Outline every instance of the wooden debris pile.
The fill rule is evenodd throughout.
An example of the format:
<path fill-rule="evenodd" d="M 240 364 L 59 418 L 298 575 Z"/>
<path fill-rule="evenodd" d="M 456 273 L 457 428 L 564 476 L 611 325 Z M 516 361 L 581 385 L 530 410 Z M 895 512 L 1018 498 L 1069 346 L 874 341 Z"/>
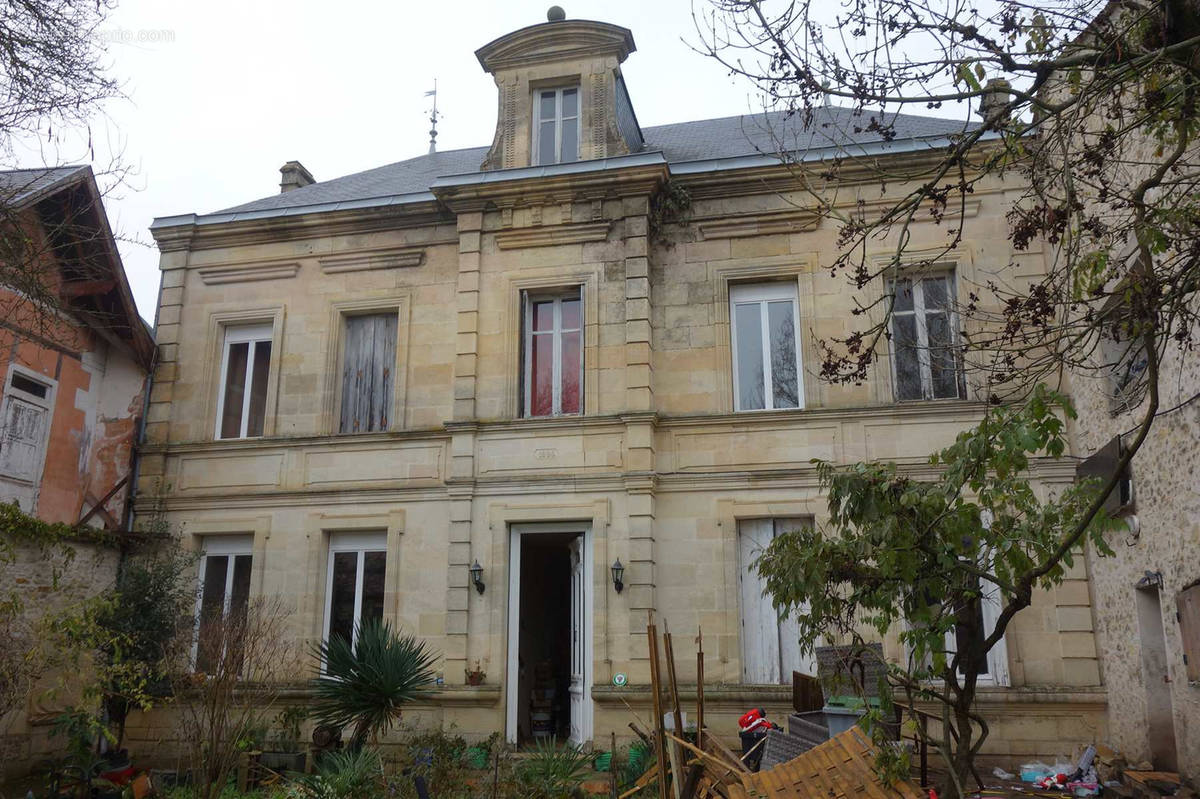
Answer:
<path fill-rule="evenodd" d="M 653 753 L 653 763 L 619 799 L 628 799 L 638 794 L 652 795 L 647 789 L 654 785 L 658 799 L 745 799 L 767 795 L 774 797 L 860 796 L 864 799 L 899 797 L 903 799 L 924 799 L 920 790 L 911 781 L 888 785 L 881 782 L 874 769 L 875 750 L 867 736 L 856 727 L 786 762 L 754 774 L 744 761 L 754 752 L 735 754 L 704 726 L 704 658 L 702 633 L 697 634 L 697 692 L 695 740 L 688 740 L 683 729 L 672 637 L 664 622 L 662 644 L 652 613 L 647 626 L 654 724 L 629 724 Z M 667 730 L 666 717 L 670 715 L 673 729 Z"/>

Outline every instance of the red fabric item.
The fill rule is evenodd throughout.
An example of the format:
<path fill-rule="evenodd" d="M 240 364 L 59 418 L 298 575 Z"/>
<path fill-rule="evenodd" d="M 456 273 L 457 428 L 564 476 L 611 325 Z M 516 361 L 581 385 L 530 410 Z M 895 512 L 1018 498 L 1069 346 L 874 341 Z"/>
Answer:
<path fill-rule="evenodd" d="M 135 774 L 135 769 L 131 765 L 122 769 L 106 772 L 99 774 L 100 778 L 121 786 L 128 784 Z"/>
<path fill-rule="evenodd" d="M 755 708 L 742 715 L 738 720 L 739 727 L 742 732 L 750 732 L 765 726 L 770 726 L 770 722 L 765 717 L 765 712 L 761 709 Z"/>

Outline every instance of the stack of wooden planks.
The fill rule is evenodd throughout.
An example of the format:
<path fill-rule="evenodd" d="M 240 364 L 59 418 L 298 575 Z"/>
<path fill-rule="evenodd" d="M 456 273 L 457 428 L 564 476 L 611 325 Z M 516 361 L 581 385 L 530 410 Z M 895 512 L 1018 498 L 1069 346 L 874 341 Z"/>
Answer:
<path fill-rule="evenodd" d="M 888 785 L 881 782 L 874 769 L 875 750 L 864 732 L 856 727 L 787 762 L 761 773 L 752 773 L 743 760 L 750 754 L 738 756 L 706 729 L 704 722 L 704 659 L 702 631 L 697 631 L 697 696 L 695 737 L 690 741 L 683 729 L 672 637 L 664 621 L 661 643 L 657 625 L 651 612 L 647 626 L 654 720 L 648 729 L 641 729 L 636 722 L 629 725 L 650 747 L 654 762 L 619 799 L 629 799 L 654 786 L 658 799 L 743 799 L 760 796 L 782 797 L 860 796 L 866 799 L 889 797 L 921 799 L 923 794 L 911 781 Z M 667 729 L 668 714 L 673 728 Z"/>

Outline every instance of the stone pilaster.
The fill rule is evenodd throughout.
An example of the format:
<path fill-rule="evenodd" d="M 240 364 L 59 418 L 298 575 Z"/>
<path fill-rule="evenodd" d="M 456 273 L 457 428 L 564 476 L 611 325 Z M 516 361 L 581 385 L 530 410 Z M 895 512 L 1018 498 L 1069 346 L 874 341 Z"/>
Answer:
<path fill-rule="evenodd" d="M 624 220 L 626 335 L 626 409 L 633 412 L 653 410 L 652 361 L 652 343 L 650 313 L 651 303 L 648 258 L 648 221 L 649 201 L 647 197 L 633 197 L 623 199 Z"/>
<path fill-rule="evenodd" d="M 482 215 L 481 211 L 458 214 L 459 250 L 459 270 L 457 288 L 457 332 L 454 386 L 454 421 L 474 420 L 475 416 L 476 382 L 478 349 L 478 324 Z"/>
<path fill-rule="evenodd" d="M 186 271 L 188 252 L 181 249 L 164 249 L 160 260 L 161 280 L 155 332 L 158 353 L 149 400 L 146 409 L 145 445 L 153 446 L 165 445 L 169 440 L 172 402 L 179 369 L 180 325 L 184 300 Z M 160 453 L 141 453 L 136 492 L 142 502 L 152 501 L 166 490 L 165 481 L 166 456 Z"/>

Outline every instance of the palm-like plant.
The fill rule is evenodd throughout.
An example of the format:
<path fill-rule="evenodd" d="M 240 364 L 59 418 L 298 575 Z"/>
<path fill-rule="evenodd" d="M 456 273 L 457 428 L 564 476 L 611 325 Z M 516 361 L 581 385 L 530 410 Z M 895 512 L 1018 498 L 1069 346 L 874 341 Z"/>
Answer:
<path fill-rule="evenodd" d="M 354 645 L 340 636 L 332 636 L 314 649 L 322 670 L 315 682 L 315 701 L 312 711 L 318 723 L 343 727 L 354 726 L 350 744 L 355 749 L 363 747 L 369 736 L 386 732 L 400 717 L 403 705 L 428 694 L 434 679 L 433 667 L 438 657 L 424 643 L 411 636 L 397 634 L 383 620 L 370 620 L 360 625 Z"/>
<path fill-rule="evenodd" d="M 533 754 L 522 761 L 518 769 L 518 776 L 524 795 L 533 799 L 561 799 L 575 795 L 590 769 L 590 757 L 572 744 L 560 745 L 554 740 L 537 740 Z"/>

